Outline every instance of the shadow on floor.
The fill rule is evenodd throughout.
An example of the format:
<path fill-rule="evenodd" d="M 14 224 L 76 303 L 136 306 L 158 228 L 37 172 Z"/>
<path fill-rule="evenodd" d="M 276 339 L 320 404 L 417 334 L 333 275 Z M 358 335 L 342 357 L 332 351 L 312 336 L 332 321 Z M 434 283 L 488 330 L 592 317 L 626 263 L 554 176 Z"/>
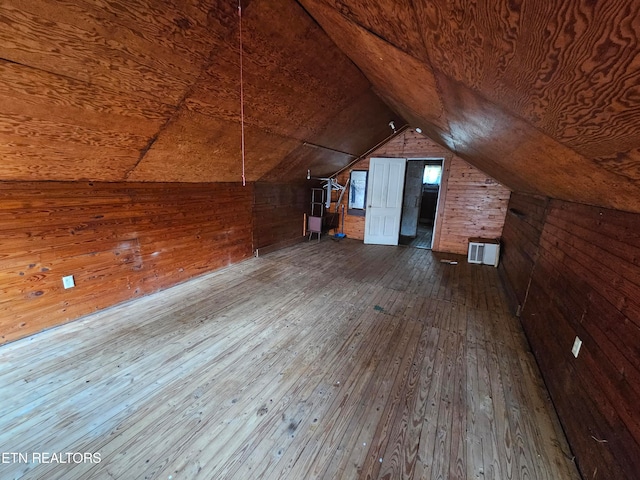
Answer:
<path fill-rule="evenodd" d="M 419 223 L 418 225 L 416 237 L 400 236 L 399 244 L 416 248 L 427 249 L 431 249 L 432 236 L 433 232 L 433 228 L 432 224 Z"/>

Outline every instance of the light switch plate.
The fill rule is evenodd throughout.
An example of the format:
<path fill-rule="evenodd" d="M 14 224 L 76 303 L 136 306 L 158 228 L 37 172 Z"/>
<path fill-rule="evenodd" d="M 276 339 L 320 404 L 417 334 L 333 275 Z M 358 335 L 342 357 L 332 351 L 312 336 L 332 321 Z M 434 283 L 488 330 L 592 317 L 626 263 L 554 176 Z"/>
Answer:
<path fill-rule="evenodd" d="M 75 283 L 73 275 L 69 275 L 71 276 L 66 276 L 62 278 L 64 288 L 67 289 L 75 287 Z"/>
<path fill-rule="evenodd" d="M 580 338 L 576 336 L 572 349 L 573 356 L 577 358 L 582 344 L 582 342 Z"/>

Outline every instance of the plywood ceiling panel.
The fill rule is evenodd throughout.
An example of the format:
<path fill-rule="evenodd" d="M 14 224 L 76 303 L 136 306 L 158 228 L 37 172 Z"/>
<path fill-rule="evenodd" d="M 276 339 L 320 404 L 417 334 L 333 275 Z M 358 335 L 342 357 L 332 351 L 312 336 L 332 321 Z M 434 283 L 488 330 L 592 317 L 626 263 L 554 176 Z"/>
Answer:
<path fill-rule="evenodd" d="M 0 159 L 0 180 L 25 180 L 42 179 L 71 180 L 88 179 L 121 180 L 126 171 L 134 166 L 139 156 L 139 152 L 164 122 L 164 117 L 172 112 L 173 108 L 159 101 L 120 94 L 115 90 L 59 76 L 13 63 L 0 60 Z"/>
<path fill-rule="evenodd" d="M 490 2 L 473 3 L 463 8 L 453 3 L 439 0 L 432 2 L 420 2 L 419 14 L 431 56 L 440 71 L 480 92 L 487 98 L 509 111 L 518 115 L 547 134 L 587 157 L 611 154 L 620 150 L 640 145 L 640 131 L 635 127 L 640 111 L 640 83 L 640 62 L 637 33 L 640 29 L 640 4 L 636 2 L 551 2 L 537 1 L 515 2 L 497 6 Z"/>
<path fill-rule="evenodd" d="M 0 141 L 4 151 L 0 180 L 57 180 L 78 178 L 98 180 L 180 181 L 240 181 L 240 93 L 237 3 L 193 0 L 159 2 L 112 0 L 9 0 L 0 5 L 0 70 L 8 75 L 0 77 Z M 337 159 L 330 149 L 345 149 L 358 155 L 388 135 L 388 121 L 404 122 L 372 92 L 370 82 L 297 3 L 290 0 L 243 1 L 243 45 L 247 162 L 251 169 L 246 178 L 258 179 L 274 169 L 304 142 L 319 143 L 328 148 L 314 153 L 307 163 L 334 168 Z M 87 156 L 88 147 L 104 150 L 93 157 L 112 159 L 107 170 L 98 168 Z M 342 167 L 350 157 L 336 163 Z"/>
<path fill-rule="evenodd" d="M 392 134 L 394 132 L 389 125 L 389 121 L 394 121 L 394 125 L 399 128 L 405 123 L 402 117 L 396 114 L 390 114 L 389 109 L 380 99 L 373 90 L 369 89 L 358 96 L 353 98 L 333 116 L 322 124 L 317 130 L 312 141 L 318 144 L 329 146 L 335 150 L 347 152 L 357 156 L 372 147 L 371 138 L 382 139 Z M 336 172 L 325 169 L 322 175 L 326 175 Z M 371 122 L 371 118 L 381 119 L 377 122 Z M 344 135 L 344 132 L 352 132 L 348 135 Z"/>
<path fill-rule="evenodd" d="M 640 171 L 638 159 L 640 148 L 640 28 L 640 0 L 550 2 L 543 0 L 523 0 L 516 2 L 441 0 L 415 0 L 411 2 L 416 31 L 406 33 L 409 44 L 399 39 L 398 28 L 410 28 L 405 2 L 367 2 L 360 0 L 301 0 L 310 13 L 362 70 L 393 109 L 438 141 L 515 190 L 543 194 L 559 198 L 640 212 Z M 435 121 L 433 106 L 429 107 L 414 85 L 420 76 L 429 93 L 436 96 L 443 110 Z M 396 4 L 403 11 L 385 25 L 372 20 L 372 16 L 392 11 Z M 403 50 L 392 60 L 382 62 L 372 53 L 391 49 Z M 399 78 L 413 80 L 402 84 L 401 93 L 394 90 Z M 423 42 L 415 41 L 416 32 Z"/>
<path fill-rule="evenodd" d="M 634 182 L 637 182 L 640 177 L 640 148 L 636 148 L 625 152 L 621 152 L 608 156 L 595 158 L 595 162 L 602 168 L 625 177 Z"/>
<path fill-rule="evenodd" d="M 392 44 L 398 49 L 416 58 L 425 60 L 427 59 L 422 37 L 411 0 L 380 1 L 360 0 L 320 0 L 316 3 L 324 4 L 329 8 L 338 12 L 351 23 L 356 25 L 378 37 L 385 42 Z"/>
<path fill-rule="evenodd" d="M 175 111 L 179 101 L 199 73 L 211 47 L 207 35 L 207 14 L 184 2 L 179 8 L 168 3 L 161 7 L 153 3 L 85 2 L 40 0 L 4 1 L 0 6 L 0 60 L 0 144 L 3 152 L 0 170 L 0 180 L 122 180 L 137 163 L 150 141 Z"/>
<path fill-rule="evenodd" d="M 58 114 L 64 117 L 71 116 L 79 119 L 82 124 L 106 124 L 113 128 L 120 128 L 131 131 L 133 124 L 137 125 L 141 133 L 146 135 L 156 131 L 169 115 L 174 111 L 174 107 L 166 102 L 138 97 L 134 94 L 126 94 L 110 86 L 105 87 L 92 83 L 88 83 L 57 75 L 38 69 L 4 60 L 0 60 L 0 97 L 3 107 L 11 98 L 22 104 L 25 111 L 34 106 L 49 109 L 52 117 Z"/>
<path fill-rule="evenodd" d="M 287 0 L 252 2 L 243 17 L 243 64 L 246 146 L 246 179 L 251 180 L 300 181 L 312 166 L 320 165 L 324 174 L 329 174 L 347 164 L 353 157 L 343 155 L 337 157 L 332 150 L 339 149 L 357 155 L 367 150 L 373 141 L 378 141 L 388 133 L 388 121 L 394 118 L 402 123 L 379 98 L 371 94 L 370 83 L 301 8 Z M 237 44 L 228 41 L 221 44 L 212 54 L 209 64 L 184 100 L 179 113 L 159 135 L 152 148 L 128 178 L 161 181 L 179 177 L 183 181 L 195 181 L 204 174 L 219 181 L 240 181 L 240 119 L 239 56 Z M 312 152 L 307 148 L 298 148 L 305 143 L 318 144 L 325 148 Z M 292 162 L 291 152 L 300 152 L 293 165 L 278 168 L 280 164 Z M 172 156 L 173 145 L 178 145 L 179 166 Z M 279 22 L 264 22 L 268 19 L 288 19 L 286 28 Z"/>
<path fill-rule="evenodd" d="M 354 69 L 352 62 L 334 46 L 330 40 L 302 10 L 285 2 L 273 2 L 254 3 L 244 18 L 243 60 L 245 116 L 246 124 L 284 136 L 306 141 L 339 111 L 347 107 L 364 92 L 369 90 L 369 81 Z M 240 118 L 239 57 L 237 44 L 223 44 L 214 54 L 206 70 L 185 100 L 186 109 L 234 123 L 238 129 Z M 264 18 L 276 18 L 284 14 L 292 20 L 290 28 L 282 29 L 279 23 L 265 23 Z M 310 59 L 305 52 L 325 52 Z"/>
<path fill-rule="evenodd" d="M 398 127 L 405 123 L 403 119 L 395 114 L 389 117 L 388 107 L 382 103 L 372 90 L 368 90 L 358 98 L 353 100 L 348 106 L 323 125 L 310 137 L 312 140 L 304 143 L 284 158 L 277 166 L 260 180 L 267 181 L 281 181 L 287 179 L 298 181 L 305 179 L 308 171 L 315 177 L 328 177 L 371 148 L 371 138 L 386 139 L 394 132 L 386 122 L 370 122 L 371 118 L 391 119 Z M 354 132 L 349 135 L 343 135 L 345 131 Z"/>
<path fill-rule="evenodd" d="M 183 111 L 165 129 L 140 162 L 126 178 L 132 181 L 182 182 L 196 182 L 212 178 L 222 182 L 240 182 L 242 178 L 242 166 L 240 130 L 236 124 L 191 112 Z M 251 126 L 246 126 L 246 153 L 245 169 L 247 181 L 256 181 L 276 165 L 288 154 L 301 143 L 297 140 L 266 132 Z"/>
<path fill-rule="evenodd" d="M 305 181 L 308 169 L 314 177 L 319 177 L 328 176 L 347 165 L 354 157 L 345 155 L 341 153 L 317 148 L 312 146 L 301 144 L 287 155 L 277 166 L 261 178 L 262 181 L 271 182 L 279 182 L 283 179 L 293 182 Z"/>
<path fill-rule="evenodd" d="M 322 0 L 302 0 L 301 2 L 305 7 L 319 22 L 332 39 L 358 66 L 377 89 L 404 105 L 406 109 L 419 115 L 442 129 L 446 129 L 446 120 L 438 93 L 434 75 L 429 65 L 404 52 L 368 30 L 349 20 L 336 10 L 327 6 Z M 411 98 L 411 102 L 402 101 L 407 98 Z"/>
<path fill-rule="evenodd" d="M 443 89 L 443 97 L 447 99 L 446 110 L 452 112 L 450 122 L 452 136 L 455 140 L 456 149 L 462 157 L 478 159 L 488 173 L 502 183 L 514 185 L 516 189 L 530 193 L 542 193 L 556 197 L 561 195 L 568 200 L 619 208 L 638 196 L 638 185 L 625 177 L 600 168 L 597 163 L 582 156 L 536 129 L 521 119 L 508 114 L 491 102 L 484 99 L 466 86 L 442 76 L 439 81 Z M 606 195 L 607 191 L 616 192 L 616 196 Z"/>
<path fill-rule="evenodd" d="M 15 5 L 3 1 L 2 12 L 5 28 L 0 29 L 0 57 L 16 63 L 31 66 L 63 76 L 110 87 L 144 96 L 176 102 L 181 96 L 199 70 L 199 66 L 189 64 L 179 54 L 154 46 L 153 39 L 145 39 L 127 32 L 121 35 L 116 27 L 115 34 L 103 25 L 99 18 L 87 20 L 66 7 L 64 3 L 51 3 L 36 1 L 27 1 Z"/>
<path fill-rule="evenodd" d="M 27 140 L 23 136 L 3 135 L 2 142 L 0 146 L 0 158 L 8 158 L 12 161 L 0 163 L 0 172 L 3 178 L 13 180 L 24 180 L 53 178 L 63 181 L 90 180 L 100 179 L 106 181 L 117 181 L 122 179 L 123 173 L 134 167 L 138 154 L 137 150 L 102 146 L 98 147 L 74 144 L 62 141 L 32 137 Z M 45 162 L 42 157 L 42 153 L 45 149 L 48 154 Z"/>

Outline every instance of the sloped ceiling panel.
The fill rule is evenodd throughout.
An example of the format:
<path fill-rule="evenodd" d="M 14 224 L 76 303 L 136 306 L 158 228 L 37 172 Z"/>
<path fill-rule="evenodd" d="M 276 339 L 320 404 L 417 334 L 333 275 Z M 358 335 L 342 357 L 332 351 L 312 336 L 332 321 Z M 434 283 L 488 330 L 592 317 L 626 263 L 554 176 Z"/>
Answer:
<path fill-rule="evenodd" d="M 62 2 L 43 0 L 9 1 L 0 3 L 0 128 L 0 180 L 121 180 L 133 169 L 149 142 L 172 115 L 184 93 L 199 75 L 211 48 L 210 32 L 220 31 L 219 21 L 210 19 L 207 11 L 187 3 L 179 6 L 154 2 Z"/>
<path fill-rule="evenodd" d="M 241 181 L 239 32 L 237 2 L 184 0 L 164 2 L 21 0 L 8 0 L 0 5 L 0 146 L 0 180 L 77 180 L 199 182 L 206 181 Z M 303 180 L 310 165 L 315 166 L 314 174 L 329 174 L 389 135 L 388 121 L 405 122 L 374 94 L 369 81 L 296 2 L 289 0 L 242 0 L 246 141 L 246 181 L 269 178 L 281 181 Z M 307 141 L 327 147 L 300 158 L 296 169 L 282 164 Z"/>
<path fill-rule="evenodd" d="M 640 47 L 637 33 L 640 29 L 640 1 L 614 0 L 610 2 L 525 0 L 515 2 L 428 0 L 384 0 L 376 3 L 363 0 L 299 0 L 308 11 L 369 78 L 382 98 L 408 121 L 514 190 L 632 211 L 640 211 Z M 385 50 L 401 62 L 384 62 L 384 56 L 366 54 Z M 430 91 L 429 107 L 417 84 Z M 402 84 L 396 93 L 393 86 Z"/>
<path fill-rule="evenodd" d="M 241 144 L 241 135 L 236 123 L 230 123 L 226 120 L 204 115 L 184 109 L 179 112 L 164 129 L 148 153 L 126 178 L 132 181 L 191 182 L 214 181 L 238 182 L 242 179 Z M 255 181 L 265 174 L 282 160 L 289 152 L 301 143 L 297 140 L 277 135 L 247 124 L 245 146 L 245 175 L 247 181 Z"/>
<path fill-rule="evenodd" d="M 311 1 L 309 5 L 313 4 L 312 13 L 327 32 L 363 72 L 379 92 L 403 105 L 404 109 L 428 119 L 430 124 L 446 129 L 446 122 L 433 71 L 426 62 L 413 56 L 387 41 L 381 35 L 376 34 L 352 21 L 337 11 L 326 7 L 321 2 Z M 403 22 L 398 28 L 406 28 Z"/>
<path fill-rule="evenodd" d="M 243 65 L 246 136 L 245 168 L 247 181 L 263 179 L 278 181 L 304 180 L 308 168 L 316 175 L 332 173 L 336 165 L 343 166 L 377 140 L 389 133 L 388 120 L 396 117 L 382 101 L 370 93 L 370 83 L 298 5 L 286 0 L 252 2 L 243 17 Z M 213 53 L 209 64 L 180 107 L 180 112 L 160 134 L 148 153 L 128 178 L 134 180 L 175 181 L 180 176 L 186 181 L 199 181 L 205 171 L 218 181 L 236 181 L 241 178 L 239 59 L 236 32 Z M 340 119 L 354 105 L 359 105 L 364 122 L 347 126 Z M 295 152 L 309 152 L 300 157 L 299 168 L 291 168 L 289 156 Z M 328 148 L 313 153 L 301 147 L 304 142 L 316 143 Z M 184 148 L 184 155 L 174 156 L 176 141 Z M 326 135 L 327 127 L 338 125 L 333 135 Z M 365 95 L 368 101 L 362 105 L 357 100 Z M 330 149 L 345 151 L 339 157 Z M 364 128 L 365 142 L 358 138 Z"/>
<path fill-rule="evenodd" d="M 312 142 L 305 142 L 297 148 L 289 153 L 279 165 L 261 179 L 265 181 L 276 182 L 283 178 L 296 179 L 306 178 L 308 169 L 314 176 L 325 177 L 331 175 L 345 166 L 345 160 L 349 163 L 359 156 L 355 152 L 364 153 L 372 147 L 371 138 L 387 138 L 393 133 L 387 122 L 371 122 L 372 118 L 386 118 L 388 107 L 382 103 L 373 91 L 369 89 L 355 99 L 341 111 L 324 124 L 320 124 L 314 133 Z M 395 126 L 400 126 L 402 121 L 394 114 L 390 118 L 395 121 Z M 331 150 L 320 146 L 331 145 Z"/>
<path fill-rule="evenodd" d="M 171 106 L 159 100 L 119 91 L 109 86 L 93 84 L 0 59 L 0 180 L 70 180 L 91 179 L 114 180 L 122 179 L 126 171 L 134 167 L 140 151 L 173 111 Z"/>

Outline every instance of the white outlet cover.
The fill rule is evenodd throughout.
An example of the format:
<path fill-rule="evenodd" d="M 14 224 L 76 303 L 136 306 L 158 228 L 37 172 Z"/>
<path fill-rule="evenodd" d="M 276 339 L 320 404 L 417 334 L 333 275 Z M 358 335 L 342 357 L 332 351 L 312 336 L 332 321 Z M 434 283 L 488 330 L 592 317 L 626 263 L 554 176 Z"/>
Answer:
<path fill-rule="evenodd" d="M 582 342 L 580 338 L 576 336 L 576 337 L 573 344 L 572 351 L 573 355 L 577 358 L 581 347 L 582 346 Z"/>
<path fill-rule="evenodd" d="M 67 289 L 75 287 L 75 283 L 73 275 L 69 275 L 71 276 L 66 276 L 62 278 L 64 288 Z"/>

